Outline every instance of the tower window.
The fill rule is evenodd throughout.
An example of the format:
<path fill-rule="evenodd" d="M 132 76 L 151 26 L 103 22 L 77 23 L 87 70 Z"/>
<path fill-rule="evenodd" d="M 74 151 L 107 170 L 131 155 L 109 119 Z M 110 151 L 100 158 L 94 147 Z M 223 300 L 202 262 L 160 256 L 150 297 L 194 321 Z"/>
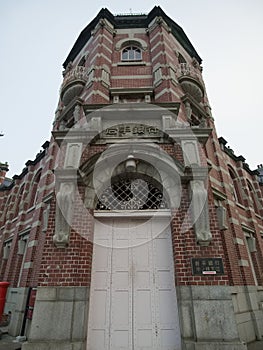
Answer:
<path fill-rule="evenodd" d="M 243 204 L 241 193 L 241 190 L 239 180 L 235 172 L 229 166 L 229 171 L 232 182 L 231 185 L 232 191 L 235 201 L 241 203 L 239 204 Z"/>
<path fill-rule="evenodd" d="M 253 206 L 254 209 L 256 213 L 259 213 L 259 208 L 258 204 L 259 206 L 258 200 L 256 196 L 255 191 L 253 187 L 249 181 L 247 181 L 247 185 L 248 185 L 250 201 Z"/>
<path fill-rule="evenodd" d="M 185 59 L 181 53 L 179 53 L 178 58 L 179 63 L 182 64 L 186 64 L 187 63 Z"/>
<path fill-rule="evenodd" d="M 138 61 L 142 59 L 142 54 L 141 49 L 135 46 L 131 46 L 124 48 L 122 51 L 122 61 Z"/>

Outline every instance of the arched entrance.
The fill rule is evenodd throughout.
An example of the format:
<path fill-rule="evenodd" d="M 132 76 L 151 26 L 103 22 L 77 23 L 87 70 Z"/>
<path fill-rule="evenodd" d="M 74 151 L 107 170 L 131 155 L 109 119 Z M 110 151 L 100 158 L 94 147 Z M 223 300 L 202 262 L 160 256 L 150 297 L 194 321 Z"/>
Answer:
<path fill-rule="evenodd" d="M 144 349 L 163 350 L 181 350 L 181 342 L 174 274 L 173 253 L 170 226 L 170 210 L 162 189 L 155 181 L 151 182 L 147 177 L 126 174 L 125 176 L 116 176 L 108 187 L 104 188 L 97 201 L 95 213 L 94 242 L 88 327 L 87 348 L 91 350 L 140 350 Z"/>

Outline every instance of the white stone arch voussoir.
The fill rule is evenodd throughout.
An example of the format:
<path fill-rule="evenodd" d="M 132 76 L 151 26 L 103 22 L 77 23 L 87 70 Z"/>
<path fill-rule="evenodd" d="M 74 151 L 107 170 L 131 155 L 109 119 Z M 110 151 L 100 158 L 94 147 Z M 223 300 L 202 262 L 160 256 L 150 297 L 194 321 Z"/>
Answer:
<path fill-rule="evenodd" d="M 181 197 L 181 179 L 183 175 L 183 166 L 163 150 L 157 144 L 134 143 L 126 144 L 118 144 L 110 145 L 108 149 L 103 152 L 98 156 L 94 157 L 86 162 L 81 168 L 82 176 L 86 185 L 85 204 L 86 208 L 95 208 L 98 196 L 108 187 L 110 187 L 112 178 L 125 172 L 124 162 L 128 159 L 128 156 L 132 155 L 137 163 L 136 173 L 140 175 L 144 175 L 158 182 L 163 188 L 171 208 L 179 208 Z"/>
<path fill-rule="evenodd" d="M 145 51 L 147 48 L 147 43 L 143 39 L 137 38 L 125 38 L 118 41 L 115 46 L 116 50 L 118 51 L 125 47 L 126 46 L 133 45 L 137 46 Z"/>

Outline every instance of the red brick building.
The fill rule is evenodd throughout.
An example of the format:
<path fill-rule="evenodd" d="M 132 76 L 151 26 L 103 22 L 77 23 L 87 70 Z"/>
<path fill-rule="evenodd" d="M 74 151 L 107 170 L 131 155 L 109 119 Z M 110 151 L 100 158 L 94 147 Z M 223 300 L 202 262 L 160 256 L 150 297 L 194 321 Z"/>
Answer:
<path fill-rule="evenodd" d="M 65 61 L 62 84 L 50 142 L 46 142 L 34 161 L 28 161 L 24 170 L 10 185 L 2 186 L 0 191 L 1 205 L 1 280 L 10 282 L 5 310 L 12 313 L 9 332 L 14 335 L 26 335 L 28 340 L 23 346 L 23 350 L 46 348 L 52 349 L 164 349 L 247 349 L 244 344 L 263 337 L 263 256 L 262 187 L 259 182 L 259 170 L 251 171 L 243 157 L 235 155 L 222 137 L 218 139 L 202 75 L 201 59 L 181 28 L 157 6 L 147 15 L 113 15 L 104 8 L 81 33 Z"/>

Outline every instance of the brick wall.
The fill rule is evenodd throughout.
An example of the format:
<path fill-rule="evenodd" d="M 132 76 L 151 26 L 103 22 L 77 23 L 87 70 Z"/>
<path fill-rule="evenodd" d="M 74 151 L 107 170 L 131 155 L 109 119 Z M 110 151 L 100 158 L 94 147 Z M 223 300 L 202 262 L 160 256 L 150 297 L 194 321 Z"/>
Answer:
<path fill-rule="evenodd" d="M 263 244 L 261 235 L 263 231 L 262 214 L 262 191 L 253 172 L 249 171 L 241 158 L 232 156 L 218 139 L 213 119 L 206 117 L 207 127 L 213 129 L 205 146 L 200 145 L 201 165 L 209 165 L 208 195 L 211 233 L 213 238 L 209 246 L 203 247 L 197 244 L 193 228 L 182 229 L 183 222 L 190 224 L 189 209 L 190 197 L 188 185 L 183 184 L 180 208 L 172 211 L 172 236 L 174 255 L 176 284 L 181 285 L 247 285 L 262 284 L 263 268 Z M 5 245 L 10 242 L 9 259 L 2 259 L 0 278 L 10 281 L 13 286 L 62 286 L 88 286 L 90 282 L 92 257 L 93 211 L 86 209 L 83 205 L 86 189 L 84 184 L 78 183 L 78 196 L 74 206 L 74 214 L 69 245 L 64 248 L 57 248 L 54 244 L 56 205 L 54 167 L 63 167 L 65 150 L 60 151 L 60 159 L 57 158 L 59 147 L 51 137 L 51 142 L 42 158 L 27 165 L 26 170 L 20 175 L 14 178 L 14 183 L 10 188 L 0 192 L 0 203 L 1 209 L 0 226 L 1 230 L 0 253 L 2 258 Z M 114 33 L 106 26 L 98 26 L 81 52 L 72 63 L 74 68 L 85 55 L 87 72 L 94 70 L 93 78 L 86 85 L 79 97 L 82 105 L 104 105 L 112 102 L 111 88 L 133 89 L 147 87 L 153 87 L 152 103 L 180 103 L 179 118 L 187 121 L 186 108 L 181 99 L 185 94 L 177 78 L 172 76 L 170 68 L 179 69 L 178 53 L 184 56 L 187 64 L 193 66 L 193 60 L 170 32 L 165 25 L 159 24 L 147 32 L 132 30 L 132 36 L 120 30 Z M 197 276 L 192 274 L 191 257 L 218 257 L 223 259 L 225 275 Z M 142 63 L 134 65 L 126 65 L 121 62 L 121 50 L 117 50 L 116 46 L 121 40 L 136 41 L 136 38 L 143 40 L 147 46 L 146 51 L 142 50 Z M 80 164 L 85 164 L 95 155 L 105 151 L 109 147 L 105 144 L 98 144 L 94 142 L 83 149 Z M 184 167 L 184 160 L 180 145 L 172 143 L 159 143 L 160 147 Z M 216 207 L 219 203 L 226 209 L 226 226 L 221 230 L 216 213 Z M 24 257 L 17 254 L 18 242 L 24 233 L 28 234 L 28 246 Z M 234 169 L 240 189 L 241 204 L 234 196 L 231 174 L 229 169 Z M 160 67 L 162 79 L 156 85 L 153 75 L 156 67 Z M 254 237 L 256 250 L 249 252 L 245 241 Z M 107 67 L 110 77 L 109 84 L 102 80 L 102 70 Z M 44 228 L 43 213 L 49 207 L 48 225 Z M 208 100 L 205 90 L 200 106 L 204 111 Z M 255 206 L 248 183 L 252 186 L 258 207 L 255 212 Z M 66 113 L 62 101 L 58 100 L 62 115 Z M 203 83 L 201 71 L 197 69 L 199 82 Z M 135 97 L 131 95 L 127 102 L 135 102 Z M 55 125 L 56 131 L 61 120 Z"/>

